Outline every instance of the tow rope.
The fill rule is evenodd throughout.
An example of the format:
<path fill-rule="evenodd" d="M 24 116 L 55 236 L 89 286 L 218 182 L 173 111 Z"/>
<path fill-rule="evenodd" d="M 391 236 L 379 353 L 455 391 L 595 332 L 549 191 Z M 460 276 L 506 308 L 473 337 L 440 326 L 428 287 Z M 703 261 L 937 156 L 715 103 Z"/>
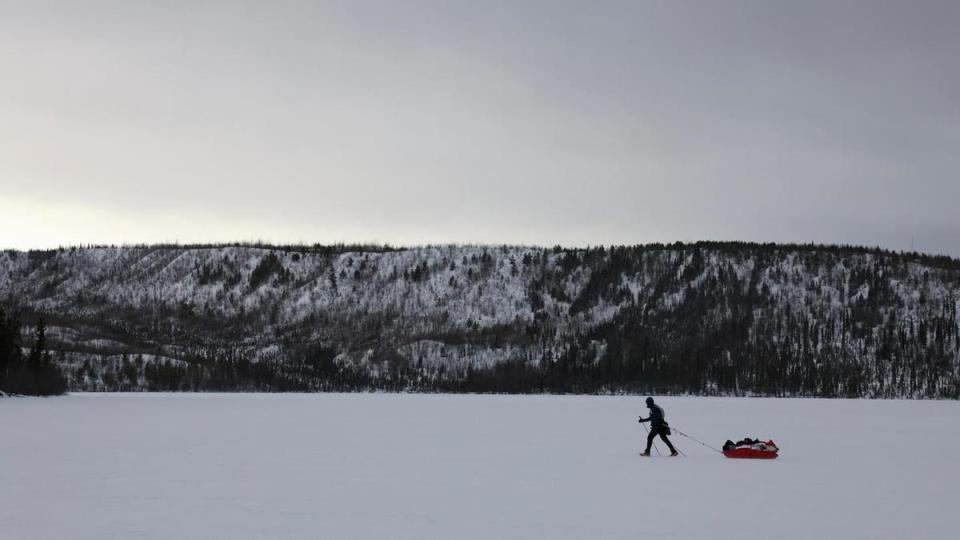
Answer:
<path fill-rule="evenodd" d="M 676 428 L 671 426 L 670 429 L 678 434 L 683 436 L 705 447 L 715 451 L 722 454 L 722 451 L 703 442 L 690 436 Z"/>

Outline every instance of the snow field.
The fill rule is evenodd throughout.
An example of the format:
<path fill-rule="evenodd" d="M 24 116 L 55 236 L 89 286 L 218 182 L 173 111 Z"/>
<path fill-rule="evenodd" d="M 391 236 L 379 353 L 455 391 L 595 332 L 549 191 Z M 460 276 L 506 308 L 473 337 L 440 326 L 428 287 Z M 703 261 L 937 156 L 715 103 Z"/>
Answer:
<path fill-rule="evenodd" d="M 960 403 L 940 401 L 869 401 L 658 397 L 672 425 L 718 448 L 726 438 L 771 437 L 781 446 L 781 457 L 773 461 L 730 460 L 677 434 L 672 438 L 687 458 L 639 458 L 645 434 L 636 417 L 646 412 L 642 397 L 405 395 L 375 394 L 76 394 L 61 398 L 0 398 L 0 538 L 762 538 L 769 539 L 852 538 L 953 538 L 958 526 L 954 509 L 960 497 Z"/>

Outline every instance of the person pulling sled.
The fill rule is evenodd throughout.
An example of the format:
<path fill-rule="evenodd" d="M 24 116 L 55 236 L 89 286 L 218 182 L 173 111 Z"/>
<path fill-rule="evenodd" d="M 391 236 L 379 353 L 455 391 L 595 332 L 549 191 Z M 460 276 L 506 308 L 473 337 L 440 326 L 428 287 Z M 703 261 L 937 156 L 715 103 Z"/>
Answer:
<path fill-rule="evenodd" d="M 652 397 L 646 397 L 646 405 L 650 412 L 649 418 L 639 417 L 639 423 L 651 422 L 651 427 L 647 439 L 647 443 L 645 451 L 639 455 L 649 457 L 650 455 L 650 450 L 655 437 L 659 435 L 662 441 L 667 445 L 671 452 L 671 456 L 676 456 L 680 454 L 676 450 L 667 436 L 671 434 L 670 428 L 665 419 L 665 415 L 663 409 L 659 406 L 655 404 Z"/>

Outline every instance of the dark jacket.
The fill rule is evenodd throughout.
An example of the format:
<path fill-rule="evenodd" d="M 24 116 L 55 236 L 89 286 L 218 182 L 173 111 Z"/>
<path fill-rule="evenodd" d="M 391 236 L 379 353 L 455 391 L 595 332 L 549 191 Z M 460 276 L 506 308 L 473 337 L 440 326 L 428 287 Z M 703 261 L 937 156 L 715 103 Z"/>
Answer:
<path fill-rule="evenodd" d="M 650 415 L 647 419 L 641 418 L 640 421 L 642 422 L 651 421 L 651 430 L 657 431 L 664 430 L 667 426 L 663 409 L 659 405 L 653 404 L 650 408 Z"/>

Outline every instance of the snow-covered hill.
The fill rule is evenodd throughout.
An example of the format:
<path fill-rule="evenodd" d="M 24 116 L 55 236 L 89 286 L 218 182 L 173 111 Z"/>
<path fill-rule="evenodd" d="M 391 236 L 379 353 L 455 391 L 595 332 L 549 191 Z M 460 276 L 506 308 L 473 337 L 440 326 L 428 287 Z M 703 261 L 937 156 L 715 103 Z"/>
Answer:
<path fill-rule="evenodd" d="M 311 246 L 105 247 L 0 253 L 0 298 L 5 308 L 18 310 L 25 325 L 41 314 L 48 323 L 48 335 L 73 389 L 206 388 L 234 389 L 379 387 L 416 389 L 535 390 L 584 391 L 659 389 L 680 392 L 911 396 L 957 396 L 960 305 L 960 263 L 954 260 L 839 247 L 702 243 L 570 250 L 529 247 L 438 246 L 404 249 Z"/>

